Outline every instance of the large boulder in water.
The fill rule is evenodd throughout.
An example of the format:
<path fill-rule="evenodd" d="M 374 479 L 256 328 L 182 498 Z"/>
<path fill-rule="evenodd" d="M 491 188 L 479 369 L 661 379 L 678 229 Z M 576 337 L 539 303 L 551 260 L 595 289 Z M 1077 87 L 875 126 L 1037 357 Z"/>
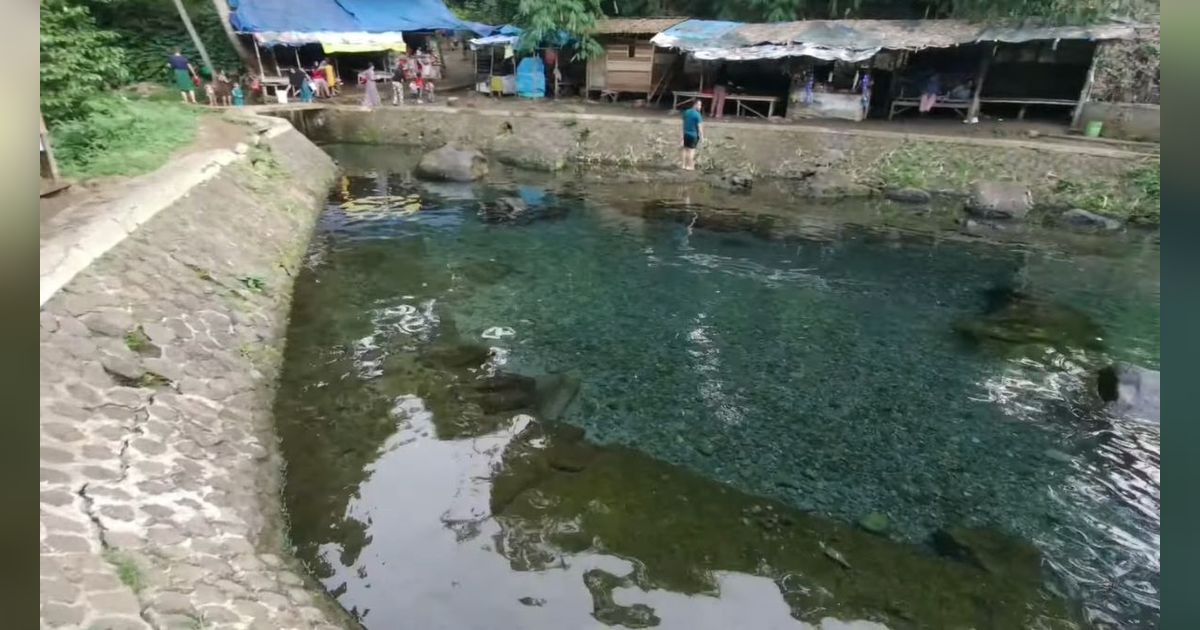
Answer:
<path fill-rule="evenodd" d="M 1116 413 L 1140 420 L 1156 423 L 1160 421 L 1160 372 L 1130 365 L 1118 364 L 1101 369 L 1097 378 L 1098 394 L 1110 407 Z"/>
<path fill-rule="evenodd" d="M 966 205 L 967 212 L 974 216 L 989 219 L 1023 219 L 1033 206 L 1032 193 L 1028 187 L 1018 183 L 1006 182 L 985 181 L 973 183 Z"/>
<path fill-rule="evenodd" d="M 492 142 L 490 153 L 500 163 L 531 170 L 553 172 L 566 168 L 569 156 L 569 147 L 564 144 L 548 143 L 539 137 L 525 137 L 514 134 L 507 134 L 499 137 Z"/>
<path fill-rule="evenodd" d="M 487 160 L 481 153 L 473 149 L 464 149 L 446 145 L 438 149 L 426 153 L 421 159 L 416 169 L 417 175 L 423 178 L 438 181 L 450 181 L 467 182 L 476 180 L 486 175 L 488 171 Z"/>

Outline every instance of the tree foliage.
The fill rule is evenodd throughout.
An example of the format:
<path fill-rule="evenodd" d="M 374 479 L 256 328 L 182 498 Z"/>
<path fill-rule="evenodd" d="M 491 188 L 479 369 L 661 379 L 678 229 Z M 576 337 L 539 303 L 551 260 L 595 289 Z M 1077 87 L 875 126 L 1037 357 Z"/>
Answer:
<path fill-rule="evenodd" d="M 1138 17 L 1158 12 L 1159 0 L 598 0 L 594 3 L 578 0 L 567 4 L 578 5 L 597 4 L 602 15 L 618 17 L 684 16 L 705 19 L 722 19 L 746 21 L 782 21 L 806 19 L 868 18 L 883 19 L 960 18 L 971 19 L 1042 18 L 1058 22 L 1090 22 L 1113 15 Z M 451 0 L 474 19 L 493 24 L 512 22 L 518 14 L 516 4 L 527 5 L 527 10 L 533 9 L 533 5 L 555 5 L 562 0 Z"/>
<path fill-rule="evenodd" d="M 99 28 L 87 8 L 69 4 L 62 0 L 41 0 L 40 75 L 41 101 L 42 112 L 50 124 L 83 116 L 82 105 L 88 99 L 108 88 L 118 85 L 127 79 L 124 51 L 117 45 L 117 35 Z"/>
<path fill-rule="evenodd" d="M 594 31 L 597 19 L 602 16 L 599 0 L 520 0 L 512 23 L 523 29 L 518 45 L 520 50 L 533 50 L 542 42 L 556 40 L 559 32 L 565 32 L 577 40 L 577 58 L 584 59 L 601 53 L 602 49 L 598 42 L 591 36 Z"/>
<path fill-rule="evenodd" d="M 125 51 L 129 76 L 132 81 L 166 82 L 171 79 L 165 65 L 166 58 L 177 46 L 193 61 L 198 70 L 204 73 L 199 55 L 173 3 L 165 0 L 76 0 L 89 4 L 98 25 L 117 34 L 117 42 Z M 184 0 L 185 7 L 216 68 L 237 71 L 241 64 L 236 52 L 230 44 L 213 4 L 210 0 Z"/>

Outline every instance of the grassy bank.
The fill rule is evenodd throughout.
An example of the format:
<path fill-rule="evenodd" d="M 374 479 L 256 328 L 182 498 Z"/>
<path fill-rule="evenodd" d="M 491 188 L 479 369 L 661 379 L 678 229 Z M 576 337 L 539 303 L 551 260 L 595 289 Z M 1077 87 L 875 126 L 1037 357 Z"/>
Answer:
<path fill-rule="evenodd" d="M 1068 176 L 1049 171 L 1035 180 L 1019 180 L 1033 189 L 1036 203 L 1040 208 L 1064 210 L 1078 208 L 1134 223 L 1155 224 L 1159 222 L 1159 192 L 1160 164 L 1157 158 L 1149 157 L 1132 165 L 1122 173 L 1111 173 Z M 972 182 L 983 180 L 1013 180 L 1020 170 L 1001 160 L 974 160 L 928 143 L 907 143 L 899 148 L 883 154 L 861 174 L 864 181 L 878 188 L 918 188 L 927 190 L 963 193 L 969 189 Z"/>
<path fill-rule="evenodd" d="M 68 178 L 82 180 L 112 176 L 132 176 L 151 171 L 165 164 L 174 152 L 192 142 L 196 136 L 201 113 L 196 107 L 165 99 L 128 97 L 120 94 L 110 94 L 91 99 L 83 105 L 86 111 L 81 118 L 61 123 L 50 130 L 55 150 L 63 174 Z"/>

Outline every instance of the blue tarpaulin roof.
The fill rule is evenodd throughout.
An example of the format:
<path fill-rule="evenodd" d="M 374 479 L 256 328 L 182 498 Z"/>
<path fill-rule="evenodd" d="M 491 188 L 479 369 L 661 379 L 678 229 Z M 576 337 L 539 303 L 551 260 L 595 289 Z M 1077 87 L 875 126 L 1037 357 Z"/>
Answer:
<path fill-rule="evenodd" d="M 491 33 L 492 27 L 458 19 L 441 0 L 301 0 L 239 0 L 231 5 L 231 22 L 236 31 L 246 33 L 273 32 L 299 32 L 303 33 L 334 32 L 385 32 L 439 30 L 465 30 L 483 34 Z"/>

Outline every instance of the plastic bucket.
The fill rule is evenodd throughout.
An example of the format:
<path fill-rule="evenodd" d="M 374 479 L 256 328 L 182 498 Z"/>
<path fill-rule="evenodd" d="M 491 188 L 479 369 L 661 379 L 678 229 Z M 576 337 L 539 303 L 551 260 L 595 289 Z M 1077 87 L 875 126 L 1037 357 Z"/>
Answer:
<path fill-rule="evenodd" d="M 277 90 L 275 94 L 277 103 L 282 104 L 287 104 L 288 101 L 287 96 L 287 92 L 284 90 Z"/>
<path fill-rule="evenodd" d="M 1096 138 L 1100 137 L 1102 131 L 1103 123 L 1102 121 L 1090 121 L 1086 123 L 1085 132 L 1086 137 L 1092 138 Z"/>

